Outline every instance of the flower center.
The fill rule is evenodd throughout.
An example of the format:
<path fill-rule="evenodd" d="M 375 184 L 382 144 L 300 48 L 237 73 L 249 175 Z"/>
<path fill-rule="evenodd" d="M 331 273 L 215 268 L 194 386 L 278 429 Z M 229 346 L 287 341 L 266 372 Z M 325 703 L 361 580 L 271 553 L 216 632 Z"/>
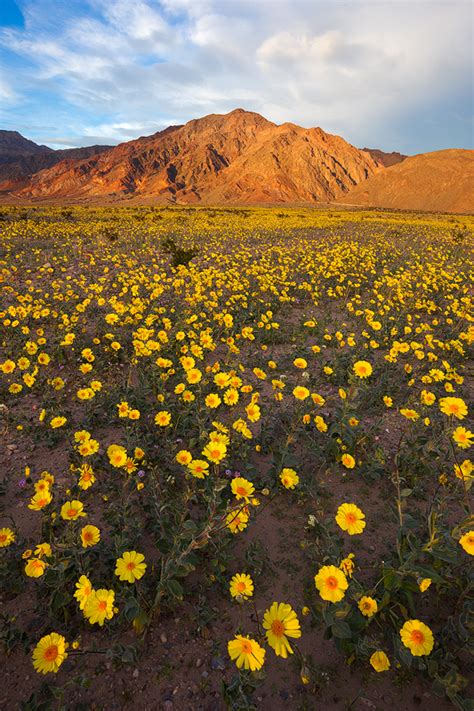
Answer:
<path fill-rule="evenodd" d="M 67 512 L 67 516 L 72 518 L 73 517 L 75 516 L 77 512 L 76 509 L 72 508 L 69 508 Z"/>
<path fill-rule="evenodd" d="M 332 589 L 336 589 L 338 585 L 337 583 L 337 579 L 335 577 L 331 576 L 327 578 L 326 583 L 327 587 L 331 588 Z"/>
<path fill-rule="evenodd" d="M 58 656 L 58 647 L 55 645 L 51 645 L 45 650 L 44 655 L 45 660 L 49 661 L 50 662 L 54 661 Z"/>
<path fill-rule="evenodd" d="M 242 496 L 246 496 L 247 494 L 247 490 L 243 487 L 241 486 L 236 489 L 237 493 Z"/>
<path fill-rule="evenodd" d="M 237 585 L 237 590 L 240 592 L 244 592 L 246 588 L 246 587 L 245 583 L 241 581 Z"/>
<path fill-rule="evenodd" d="M 131 571 L 134 570 L 135 566 L 135 562 L 131 561 L 128 563 L 127 564 L 127 569 Z"/>
<path fill-rule="evenodd" d="M 0 535 L 0 542 L 4 543 L 7 539 L 7 535 L 3 533 L 1 534 Z"/>
<path fill-rule="evenodd" d="M 242 653 L 247 654 L 251 654 L 252 652 L 252 646 L 250 642 L 246 640 L 243 640 L 242 643 Z"/>
<path fill-rule="evenodd" d="M 346 520 L 348 524 L 354 524 L 356 521 L 357 520 L 355 514 L 353 513 L 347 513 L 346 516 Z"/>
<path fill-rule="evenodd" d="M 419 630 L 415 630 L 414 632 L 413 630 L 411 637 L 412 637 L 412 641 L 417 645 L 421 645 L 424 641 L 424 637 L 423 633 Z"/>
<path fill-rule="evenodd" d="M 271 629 L 272 631 L 275 636 L 279 637 L 283 636 L 285 629 L 283 623 L 279 620 L 275 620 L 272 622 Z"/>
<path fill-rule="evenodd" d="M 99 610 L 106 610 L 107 606 L 107 602 L 105 601 L 100 601 L 98 605 Z"/>

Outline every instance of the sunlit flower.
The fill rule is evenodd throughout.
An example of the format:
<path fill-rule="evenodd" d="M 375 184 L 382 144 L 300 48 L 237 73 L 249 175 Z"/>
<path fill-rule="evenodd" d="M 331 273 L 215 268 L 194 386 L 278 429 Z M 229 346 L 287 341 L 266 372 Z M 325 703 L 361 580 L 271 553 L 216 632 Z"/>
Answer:
<path fill-rule="evenodd" d="M 284 658 L 293 653 L 288 637 L 295 639 L 301 637 L 301 633 L 300 624 L 296 614 L 289 604 L 274 602 L 269 609 L 265 612 L 263 620 L 263 627 L 266 631 L 266 635 L 268 643 L 274 650 L 277 655 Z"/>
<path fill-rule="evenodd" d="M 254 585 L 251 576 L 243 573 L 238 573 L 231 578 L 230 585 L 230 593 L 233 598 L 239 598 L 246 599 L 252 596 L 254 591 Z"/>
<path fill-rule="evenodd" d="M 237 667 L 247 669 L 254 671 L 259 670 L 263 665 L 265 657 L 265 650 L 253 639 L 241 635 L 237 635 L 234 639 L 228 642 L 228 652 L 231 659 L 236 662 Z"/>
<path fill-rule="evenodd" d="M 361 613 L 365 616 L 370 618 L 377 612 L 378 606 L 376 600 L 369 596 L 363 596 L 358 603 L 358 607 Z"/>
<path fill-rule="evenodd" d="M 403 626 L 400 631 L 400 637 L 405 647 L 407 647 L 414 656 L 429 655 L 433 649 L 434 643 L 433 633 L 429 627 L 421 621 L 415 619 L 413 620 L 408 620 Z"/>
<path fill-rule="evenodd" d="M 99 626 L 103 626 L 106 619 L 111 619 L 114 614 L 114 605 L 115 595 L 114 591 L 105 589 L 98 589 L 90 593 L 83 610 L 85 616 L 91 624 L 99 624 Z"/>
<path fill-rule="evenodd" d="M 355 458 L 351 455 L 347 453 L 344 453 L 341 458 L 341 462 L 344 467 L 348 469 L 351 469 L 355 467 Z"/>
<path fill-rule="evenodd" d="M 373 668 L 376 672 L 380 672 L 387 671 L 390 667 L 390 662 L 385 652 L 381 650 L 378 650 L 373 653 L 370 658 L 370 663 Z"/>
<path fill-rule="evenodd" d="M 243 477 L 237 477 L 232 480 L 231 485 L 231 489 L 237 500 L 243 499 L 247 502 L 253 494 L 255 489 L 252 483 Z"/>
<path fill-rule="evenodd" d="M 439 399 L 439 407 L 442 413 L 446 415 L 455 417 L 461 420 L 465 418 L 468 413 L 468 409 L 466 404 L 463 399 L 454 397 L 447 397 Z"/>
<path fill-rule="evenodd" d="M 99 542 L 100 538 L 100 529 L 93 525 L 87 525 L 82 528 L 80 536 L 81 536 L 82 547 L 87 548 L 95 545 Z"/>
<path fill-rule="evenodd" d="M 13 531 L 9 528 L 0 528 L 0 548 L 10 546 L 15 540 L 15 535 Z"/>
<path fill-rule="evenodd" d="M 457 446 L 463 449 L 468 449 L 474 442 L 474 433 L 467 429 L 463 427 L 459 426 L 453 431 L 452 437 Z"/>
<path fill-rule="evenodd" d="M 146 570 L 147 566 L 144 555 L 135 551 L 128 551 L 123 554 L 122 557 L 117 559 L 115 573 L 121 581 L 132 583 L 142 578 Z"/>
<path fill-rule="evenodd" d="M 35 493 L 28 505 L 29 509 L 38 511 L 42 509 L 49 504 L 52 500 L 52 496 L 48 488 L 46 490 Z"/>
<path fill-rule="evenodd" d="M 84 508 L 82 502 L 75 500 L 64 502 L 61 508 L 61 517 L 65 520 L 74 521 L 81 517 L 87 516 L 83 509 Z"/>
<path fill-rule="evenodd" d="M 365 514 L 354 503 L 344 503 L 337 508 L 336 521 L 342 530 L 347 531 L 350 535 L 361 534 L 366 525 L 365 518 Z"/>
<path fill-rule="evenodd" d="M 92 585 L 88 577 L 83 574 L 75 585 L 76 589 L 74 595 L 75 599 L 79 602 L 80 610 L 84 610 L 86 604 L 89 597 L 93 591 Z"/>
<path fill-rule="evenodd" d="M 67 645 L 65 638 L 61 635 L 53 632 L 41 638 L 37 644 L 33 652 L 33 665 L 36 671 L 43 674 L 51 672 L 56 673 L 61 665 L 68 656 L 66 651 Z"/>
<path fill-rule="evenodd" d="M 474 530 L 472 530 L 467 532 L 459 539 L 459 543 L 466 552 L 471 555 L 474 555 Z"/>
<path fill-rule="evenodd" d="M 299 482 L 299 477 L 296 471 L 290 468 L 283 468 L 280 474 L 280 480 L 284 487 L 288 489 L 294 489 Z"/>
<path fill-rule="evenodd" d="M 161 427 L 165 427 L 169 425 L 171 422 L 171 414 L 167 411 L 159 411 L 155 416 L 154 420 L 155 424 Z"/>
<path fill-rule="evenodd" d="M 367 361 L 360 360 L 356 362 L 353 366 L 353 370 L 356 375 L 361 378 L 367 378 L 372 374 L 373 370 L 372 365 Z"/>
<path fill-rule="evenodd" d="M 213 441 L 211 440 L 206 446 L 201 453 L 211 462 L 217 464 L 225 458 L 227 452 L 227 448 L 225 444 L 219 441 Z"/>
<path fill-rule="evenodd" d="M 249 515 L 245 511 L 242 510 L 238 511 L 233 511 L 229 513 L 226 517 L 226 525 L 229 530 L 234 534 L 245 529 L 247 527 L 249 519 Z"/>
<path fill-rule="evenodd" d="M 347 578 L 341 570 L 333 565 L 326 565 L 321 568 L 315 576 L 315 584 L 322 599 L 335 603 L 342 600 L 348 587 Z"/>
<path fill-rule="evenodd" d="M 40 577 L 44 574 L 47 564 L 39 558 L 30 558 L 27 563 L 25 567 L 25 572 L 28 577 L 32 577 L 36 578 Z"/>
<path fill-rule="evenodd" d="M 302 386 L 296 386 L 293 390 L 293 394 L 296 399 L 300 400 L 304 400 L 309 397 L 310 393 L 310 392 L 306 387 Z"/>
<path fill-rule="evenodd" d="M 188 465 L 188 469 L 194 477 L 202 479 L 209 474 L 209 464 L 204 460 L 192 460 Z"/>
<path fill-rule="evenodd" d="M 431 578 L 424 578 L 419 581 L 419 588 L 422 593 L 426 591 L 430 586 L 432 582 Z"/>

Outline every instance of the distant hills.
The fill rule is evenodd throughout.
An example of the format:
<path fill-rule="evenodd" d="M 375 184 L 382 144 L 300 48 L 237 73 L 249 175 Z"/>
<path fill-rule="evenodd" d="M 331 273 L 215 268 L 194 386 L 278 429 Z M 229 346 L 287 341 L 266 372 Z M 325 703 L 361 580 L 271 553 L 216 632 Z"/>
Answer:
<path fill-rule="evenodd" d="M 365 148 L 361 150 L 369 153 L 377 162 L 381 164 L 385 167 L 389 167 L 405 160 L 409 156 L 395 152 L 385 152 L 378 149 Z"/>
<path fill-rule="evenodd" d="M 358 149 L 340 137 L 327 133 L 320 128 L 304 128 L 292 123 L 276 124 L 255 113 L 237 109 L 227 114 L 214 114 L 115 146 L 96 146 L 56 151 L 28 140 L 15 131 L 0 131 L 0 195 L 21 202 L 122 202 L 157 204 L 289 204 L 336 203 L 447 211 L 474 211 L 474 202 L 469 182 L 474 151 L 450 150 L 411 157 L 370 148 Z"/>
<path fill-rule="evenodd" d="M 371 176 L 368 180 L 355 187 L 348 195 L 341 199 L 341 203 L 372 207 L 464 213 L 474 212 L 474 150 L 450 149 L 412 156 L 376 175 Z"/>
<path fill-rule="evenodd" d="M 66 159 L 81 160 L 108 150 L 112 147 L 95 145 L 83 148 L 55 150 L 43 145 L 39 145 L 27 139 L 16 131 L 0 130 L 0 193 L 18 190 L 27 186 L 32 176 L 39 171 L 49 168 Z"/>

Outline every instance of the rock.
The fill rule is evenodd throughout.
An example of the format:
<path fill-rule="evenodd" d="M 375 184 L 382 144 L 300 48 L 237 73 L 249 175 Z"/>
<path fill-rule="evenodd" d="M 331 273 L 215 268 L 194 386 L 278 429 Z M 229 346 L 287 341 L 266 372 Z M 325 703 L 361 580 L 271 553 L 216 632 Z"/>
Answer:
<path fill-rule="evenodd" d="M 167 641 L 167 635 L 163 632 L 162 634 L 161 632 L 160 639 L 161 641 L 164 645 Z"/>
<path fill-rule="evenodd" d="M 224 670 L 225 668 L 225 664 L 224 660 L 220 657 L 214 657 L 211 661 L 211 668 L 214 670 Z"/>
<path fill-rule="evenodd" d="M 139 670 L 137 669 L 135 669 L 132 674 L 133 679 L 134 678 L 138 678 L 139 676 Z"/>

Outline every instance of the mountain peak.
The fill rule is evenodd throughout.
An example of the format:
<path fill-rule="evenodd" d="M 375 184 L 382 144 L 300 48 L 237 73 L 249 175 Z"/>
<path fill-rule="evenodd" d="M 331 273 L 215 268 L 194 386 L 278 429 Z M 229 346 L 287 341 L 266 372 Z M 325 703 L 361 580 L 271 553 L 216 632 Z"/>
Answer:
<path fill-rule="evenodd" d="M 212 114 L 190 121 L 181 127 L 171 127 L 150 136 L 123 143 L 107 152 L 81 160 L 62 162 L 33 176 L 29 185 L 15 194 L 24 198 L 93 199 L 133 199 L 137 201 L 195 203 L 272 203 L 329 201 L 341 195 L 379 169 L 371 157 L 338 137 L 327 134 L 320 129 L 306 129 L 290 123 L 279 126 L 257 113 L 237 108 L 225 114 Z"/>
<path fill-rule="evenodd" d="M 43 145 L 39 145 L 25 137 L 17 131 L 5 130 L 0 130 L 0 152 L 3 158 L 5 158 L 7 154 L 13 158 L 17 155 L 22 155 L 26 153 L 30 154 L 34 153 L 49 152 L 53 149 Z"/>

